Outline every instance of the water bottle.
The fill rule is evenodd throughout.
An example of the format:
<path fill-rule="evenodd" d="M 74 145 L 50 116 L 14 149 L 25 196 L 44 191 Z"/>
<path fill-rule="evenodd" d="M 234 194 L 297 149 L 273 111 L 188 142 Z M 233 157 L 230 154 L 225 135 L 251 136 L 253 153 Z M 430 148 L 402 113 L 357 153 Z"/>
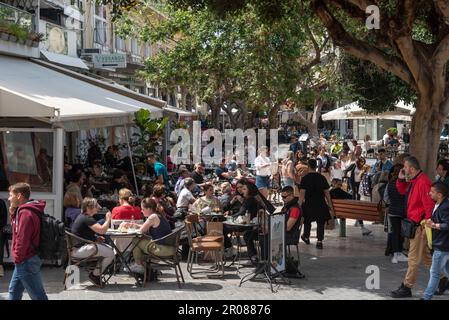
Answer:
<path fill-rule="evenodd" d="M 245 217 L 245 222 L 248 223 L 250 222 L 250 214 L 248 210 L 246 210 Z"/>

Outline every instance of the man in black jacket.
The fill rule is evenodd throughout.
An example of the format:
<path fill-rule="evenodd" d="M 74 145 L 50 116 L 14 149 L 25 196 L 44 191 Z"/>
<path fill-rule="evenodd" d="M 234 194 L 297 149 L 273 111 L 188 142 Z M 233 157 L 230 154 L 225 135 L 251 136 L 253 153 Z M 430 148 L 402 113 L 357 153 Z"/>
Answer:
<path fill-rule="evenodd" d="M 426 221 L 426 226 L 432 229 L 432 249 L 433 247 L 432 263 L 430 271 L 430 277 L 428 285 L 424 293 L 423 300 L 430 300 L 438 286 L 441 295 L 447 287 L 447 278 L 449 275 L 449 202 L 448 198 L 449 191 L 447 186 L 441 182 L 437 182 L 432 185 L 430 193 L 431 197 L 436 203 L 431 217 L 432 218 Z M 441 273 L 445 273 L 446 277 L 440 280 Z"/>

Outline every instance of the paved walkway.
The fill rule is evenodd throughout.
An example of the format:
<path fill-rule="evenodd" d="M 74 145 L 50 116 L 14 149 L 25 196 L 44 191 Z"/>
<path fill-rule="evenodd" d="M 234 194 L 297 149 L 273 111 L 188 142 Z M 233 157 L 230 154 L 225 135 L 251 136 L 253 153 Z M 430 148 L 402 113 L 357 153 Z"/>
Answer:
<path fill-rule="evenodd" d="M 266 282 L 248 282 L 239 287 L 240 278 L 253 269 L 247 268 L 241 269 L 242 273 L 238 275 L 234 269 L 227 269 L 225 279 L 191 279 L 185 269 L 185 262 L 182 266 L 186 282 L 180 290 L 177 286 L 174 271 L 170 270 L 164 270 L 160 281 L 148 283 L 147 288 L 135 287 L 132 280 L 126 276 L 112 277 L 111 284 L 102 289 L 91 286 L 90 282 L 86 281 L 86 275 L 82 274 L 82 283 L 80 287 L 64 291 L 62 286 L 63 270 L 59 268 L 43 268 L 43 277 L 46 290 L 50 299 L 86 299 L 101 300 L 105 299 L 122 300 L 128 299 L 137 300 L 160 299 L 164 300 L 177 299 L 202 300 L 204 299 L 231 300 L 261 299 L 265 300 L 280 299 L 389 299 L 389 292 L 400 284 L 406 271 L 407 263 L 392 264 L 389 257 L 384 257 L 385 241 L 386 235 L 383 231 L 383 225 L 368 225 L 373 231 L 373 235 L 362 237 L 360 228 L 353 226 L 354 220 L 348 220 L 347 238 L 338 238 L 338 229 L 326 232 L 323 251 L 314 248 L 316 239 L 312 237 L 310 246 L 300 243 L 302 270 L 306 275 L 306 279 L 293 279 L 291 285 L 284 285 L 280 286 L 278 293 L 271 293 Z M 368 276 L 365 269 L 371 265 L 378 266 L 380 273 L 379 289 L 367 289 L 365 283 Z M 413 291 L 414 299 L 420 298 L 428 280 L 428 271 L 423 267 L 418 278 L 417 285 Z M 0 299 L 5 299 L 7 295 L 7 289 L 12 270 L 7 268 L 5 277 L 0 279 Z M 440 300 L 448 300 L 449 293 L 444 296 L 434 298 Z"/>

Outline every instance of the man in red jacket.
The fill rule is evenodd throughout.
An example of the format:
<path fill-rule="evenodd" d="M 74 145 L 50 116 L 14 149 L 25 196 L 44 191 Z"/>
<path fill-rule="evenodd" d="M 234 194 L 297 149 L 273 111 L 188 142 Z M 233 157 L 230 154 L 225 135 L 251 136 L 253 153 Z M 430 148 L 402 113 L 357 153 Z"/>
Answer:
<path fill-rule="evenodd" d="M 404 281 L 398 289 L 391 292 L 392 298 L 400 298 L 411 297 L 411 290 L 416 282 L 419 266 L 423 261 L 426 266 L 430 268 L 432 261 L 431 255 L 427 243 L 427 239 L 424 228 L 419 224 L 424 219 L 429 219 L 432 215 L 435 204 L 429 194 L 432 183 L 425 173 L 422 172 L 418 161 L 415 157 L 406 157 L 404 164 L 404 168 L 400 173 L 397 181 L 396 186 L 400 194 L 406 195 L 407 218 L 412 221 L 418 226 L 414 238 L 410 240 L 408 259 L 408 269 Z"/>
<path fill-rule="evenodd" d="M 39 247 L 40 235 L 40 219 L 39 215 L 44 213 L 45 202 L 30 200 L 31 189 L 29 184 L 25 183 L 18 183 L 9 187 L 9 196 L 8 200 L 10 204 L 9 213 L 10 211 L 13 232 L 12 243 L 12 256 L 15 267 L 9 287 L 9 300 L 21 300 L 25 289 L 26 289 L 31 299 L 36 300 L 48 300 L 43 285 L 40 272 L 41 265 L 41 261 L 35 250 Z"/>

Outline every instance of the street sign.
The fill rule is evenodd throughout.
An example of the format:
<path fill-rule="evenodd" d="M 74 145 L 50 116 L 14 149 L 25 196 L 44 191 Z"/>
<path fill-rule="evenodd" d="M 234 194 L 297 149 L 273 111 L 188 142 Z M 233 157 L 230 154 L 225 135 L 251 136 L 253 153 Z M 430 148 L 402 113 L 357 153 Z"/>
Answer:
<path fill-rule="evenodd" d="M 93 55 L 92 58 L 94 65 L 95 68 L 109 67 L 110 68 L 126 68 L 127 62 L 126 64 L 127 60 L 126 54 L 119 54 L 115 53 L 117 54 L 103 54 Z"/>

